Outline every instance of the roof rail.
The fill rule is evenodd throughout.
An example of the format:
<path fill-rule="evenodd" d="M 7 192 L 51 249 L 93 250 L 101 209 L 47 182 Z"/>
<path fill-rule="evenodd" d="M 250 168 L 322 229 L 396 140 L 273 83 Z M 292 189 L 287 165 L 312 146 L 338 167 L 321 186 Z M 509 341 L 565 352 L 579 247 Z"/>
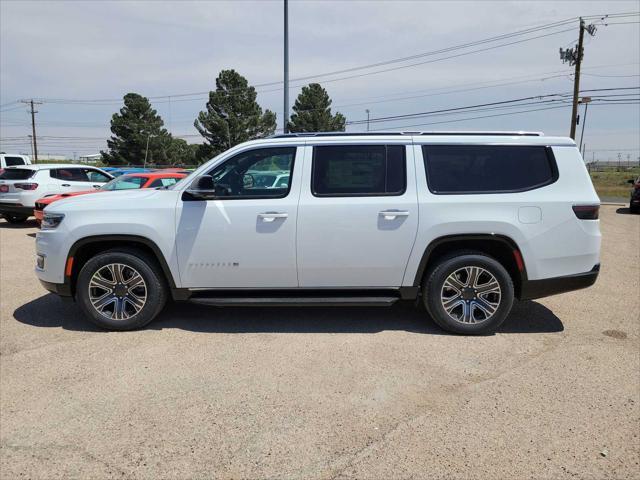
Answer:
<path fill-rule="evenodd" d="M 268 138 L 285 138 L 308 137 L 348 136 L 366 136 L 399 135 L 443 136 L 544 136 L 543 132 L 523 131 L 431 131 L 427 132 L 419 131 L 405 131 L 401 132 L 395 131 L 384 132 L 308 132 L 280 134 L 273 135 Z"/>

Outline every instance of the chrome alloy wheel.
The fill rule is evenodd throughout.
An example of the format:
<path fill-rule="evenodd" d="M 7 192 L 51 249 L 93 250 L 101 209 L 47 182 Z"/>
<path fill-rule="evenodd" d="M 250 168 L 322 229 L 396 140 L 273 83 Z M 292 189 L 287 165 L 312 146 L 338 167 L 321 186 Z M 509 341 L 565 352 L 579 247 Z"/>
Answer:
<path fill-rule="evenodd" d="M 441 303 L 448 316 L 455 321 L 465 324 L 480 323 L 490 319 L 499 308 L 501 299 L 501 291 L 500 286 L 494 275 L 484 268 L 473 266 L 468 266 L 456 270 L 447 277 L 441 289 Z"/>
<path fill-rule="evenodd" d="M 146 303 L 147 297 L 147 286 L 141 274 L 131 266 L 118 263 L 104 265 L 94 273 L 90 280 L 88 290 L 90 302 L 97 312 L 108 319 L 117 320 L 127 320 L 140 312 Z"/>

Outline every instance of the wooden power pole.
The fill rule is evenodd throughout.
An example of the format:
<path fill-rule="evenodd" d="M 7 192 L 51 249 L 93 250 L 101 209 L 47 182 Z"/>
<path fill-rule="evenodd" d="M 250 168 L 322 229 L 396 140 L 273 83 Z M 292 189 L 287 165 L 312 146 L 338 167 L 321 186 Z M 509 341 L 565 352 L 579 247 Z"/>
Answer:
<path fill-rule="evenodd" d="M 36 134 L 35 119 L 35 113 L 39 113 L 34 109 L 34 105 L 43 103 L 41 102 L 36 102 L 32 99 L 30 100 L 21 100 L 21 102 L 30 105 L 30 111 L 32 123 L 32 139 L 33 143 L 32 143 L 34 155 L 34 163 L 37 163 L 38 159 L 37 140 Z"/>
<path fill-rule="evenodd" d="M 570 137 L 575 140 L 576 136 L 577 117 L 579 94 L 580 72 L 583 55 L 583 42 L 585 26 L 584 25 L 584 21 L 580 17 L 579 40 L 578 38 L 577 54 L 575 64 L 574 85 L 573 98 L 572 113 L 571 120 Z"/>
<path fill-rule="evenodd" d="M 586 26 L 584 20 L 580 17 L 579 34 L 578 43 L 576 47 L 571 49 L 566 49 L 560 48 L 560 57 L 563 63 L 568 62 L 570 66 L 575 66 L 572 111 L 570 131 L 570 137 L 575 140 L 576 136 L 576 132 L 578 108 L 580 87 L 580 77 L 581 65 L 584 54 L 583 43 L 585 31 L 594 37 L 597 27 L 593 24 Z"/>

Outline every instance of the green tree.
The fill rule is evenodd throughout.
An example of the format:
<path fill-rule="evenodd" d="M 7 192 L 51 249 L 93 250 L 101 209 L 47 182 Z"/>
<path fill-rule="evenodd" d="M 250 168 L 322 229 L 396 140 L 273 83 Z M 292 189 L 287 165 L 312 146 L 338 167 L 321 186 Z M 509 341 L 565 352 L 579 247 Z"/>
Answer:
<path fill-rule="evenodd" d="M 196 161 L 196 155 L 199 145 L 193 144 L 188 144 L 185 140 L 177 138 L 172 138 L 166 153 L 169 160 L 169 164 L 174 165 L 195 165 L 199 162 Z"/>
<path fill-rule="evenodd" d="M 113 115 L 111 121 L 111 138 L 107 140 L 108 152 L 101 151 L 103 162 L 109 165 L 142 165 L 145 161 L 145 153 L 147 163 L 154 164 L 165 164 L 170 162 L 166 152 L 174 140 L 164 127 L 164 123 L 162 119 L 152 107 L 147 98 L 135 93 L 129 93 L 124 96 L 124 105 L 119 112 Z"/>
<path fill-rule="evenodd" d="M 325 89 L 319 83 L 313 83 L 303 87 L 301 92 L 298 96 L 292 109 L 294 113 L 291 116 L 288 126 L 290 132 L 320 132 L 341 131 L 345 131 L 345 118 L 341 113 L 337 112 L 333 116 L 331 110 L 331 100 Z"/>
<path fill-rule="evenodd" d="M 201 111 L 193 125 L 206 140 L 198 150 L 198 156 L 200 160 L 208 159 L 240 143 L 253 139 L 261 138 L 274 134 L 276 127 L 276 114 L 268 110 L 264 111 L 256 101 L 256 92 L 254 87 L 250 86 L 245 78 L 234 70 L 222 70 L 216 80 L 216 90 L 209 93 L 209 99 L 206 105 L 206 111 Z"/>

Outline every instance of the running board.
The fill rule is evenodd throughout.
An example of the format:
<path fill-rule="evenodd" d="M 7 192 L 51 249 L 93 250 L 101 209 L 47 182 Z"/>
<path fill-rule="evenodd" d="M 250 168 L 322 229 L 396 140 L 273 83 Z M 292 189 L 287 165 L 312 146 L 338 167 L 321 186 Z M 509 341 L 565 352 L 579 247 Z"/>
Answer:
<path fill-rule="evenodd" d="M 343 296 L 321 297 L 309 297 L 301 296 L 299 297 L 192 297 L 189 301 L 194 303 L 211 306 L 255 306 L 259 307 L 266 306 L 390 306 L 399 300 L 399 297 L 389 296 L 385 297 L 381 296 L 355 296 L 351 297 Z"/>

